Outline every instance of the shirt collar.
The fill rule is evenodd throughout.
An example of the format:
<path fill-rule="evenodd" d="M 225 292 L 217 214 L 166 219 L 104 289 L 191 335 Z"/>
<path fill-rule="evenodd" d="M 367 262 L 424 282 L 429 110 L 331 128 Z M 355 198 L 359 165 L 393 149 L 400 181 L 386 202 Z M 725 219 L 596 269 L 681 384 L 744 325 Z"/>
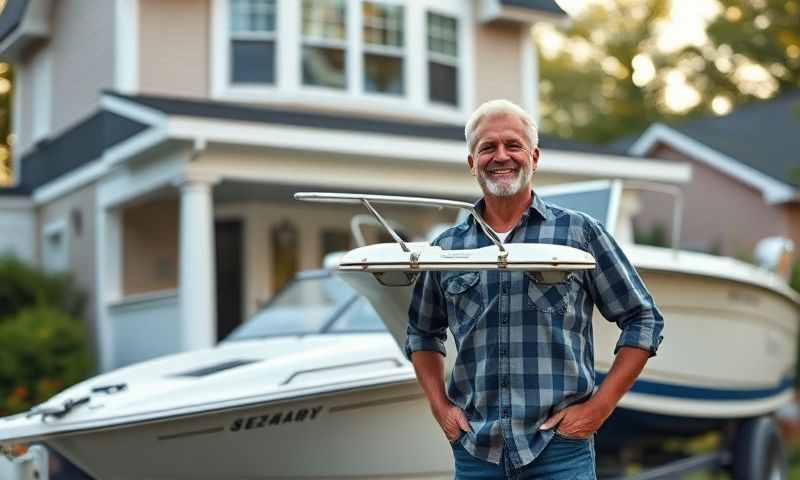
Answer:
<path fill-rule="evenodd" d="M 530 208 L 525 212 L 520 220 L 521 222 L 529 216 L 531 212 L 535 212 L 543 220 L 548 219 L 547 210 L 547 206 L 543 200 L 533 191 L 532 191 Z M 474 203 L 474 207 L 478 213 L 482 215 L 485 207 L 485 198 L 481 197 L 478 201 Z M 470 226 L 474 222 L 474 218 L 470 215 L 467 221 Z"/>

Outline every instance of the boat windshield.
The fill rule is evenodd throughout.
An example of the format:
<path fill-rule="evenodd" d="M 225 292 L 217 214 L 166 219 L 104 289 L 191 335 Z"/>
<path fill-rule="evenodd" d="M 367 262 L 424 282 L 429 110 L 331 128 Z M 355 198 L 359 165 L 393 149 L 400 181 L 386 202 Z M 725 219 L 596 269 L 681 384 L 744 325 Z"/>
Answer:
<path fill-rule="evenodd" d="M 284 288 L 277 293 L 266 305 L 227 337 L 224 341 L 235 341 L 266 337 L 334 333 L 386 332 L 386 328 L 381 319 L 366 299 L 357 294 L 349 285 L 331 273 L 323 272 L 301 273 Z"/>
<path fill-rule="evenodd" d="M 614 188 L 612 182 L 602 181 L 594 181 L 570 184 L 539 187 L 535 191 L 544 201 L 573 210 L 579 211 L 587 214 L 608 226 L 614 224 L 612 216 L 613 216 L 612 200 L 614 196 Z"/>

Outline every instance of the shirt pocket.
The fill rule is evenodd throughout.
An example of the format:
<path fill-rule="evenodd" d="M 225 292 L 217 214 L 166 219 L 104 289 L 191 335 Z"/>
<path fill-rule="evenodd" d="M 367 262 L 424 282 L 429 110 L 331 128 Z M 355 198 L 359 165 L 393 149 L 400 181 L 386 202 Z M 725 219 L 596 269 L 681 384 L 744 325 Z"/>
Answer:
<path fill-rule="evenodd" d="M 566 312 L 570 305 L 574 303 L 578 286 L 578 282 L 574 273 L 569 273 L 564 277 L 555 280 L 549 275 L 541 275 L 540 272 L 526 272 L 527 290 L 527 304 L 529 308 L 542 312 L 549 313 L 562 313 Z"/>
<path fill-rule="evenodd" d="M 482 312 L 483 304 L 482 297 L 479 285 L 480 273 L 476 272 L 459 273 L 448 274 L 443 280 L 443 290 L 447 300 L 449 319 L 454 327 L 454 332 L 463 335 L 468 331 Z"/>

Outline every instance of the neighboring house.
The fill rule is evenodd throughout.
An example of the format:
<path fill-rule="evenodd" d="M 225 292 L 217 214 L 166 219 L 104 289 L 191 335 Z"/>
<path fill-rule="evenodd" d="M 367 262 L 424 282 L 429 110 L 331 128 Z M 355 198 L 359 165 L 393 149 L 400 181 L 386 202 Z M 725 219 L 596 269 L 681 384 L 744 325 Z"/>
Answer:
<path fill-rule="evenodd" d="M 14 63 L 17 74 L 14 114 L 16 187 L 0 197 L 0 228 L 17 225 L 19 254 L 48 268 L 69 270 L 92 295 L 88 324 L 95 335 L 102 370 L 165 353 L 211 346 L 260 306 L 295 270 L 319 267 L 325 253 L 350 247 L 349 220 L 361 208 L 303 204 L 290 199 L 299 190 L 358 191 L 473 199 L 480 193 L 467 168 L 462 126 L 476 104 L 502 96 L 537 114 L 536 55 L 529 31 L 535 21 L 561 21 L 564 14 L 552 0 L 97 0 L 7 0 L 0 16 L 0 54 Z M 595 151 L 544 137 L 538 184 L 610 177 L 682 183 L 690 178 L 688 167 Z M 386 211 L 415 235 L 454 218 L 452 212 L 392 207 Z"/>
<path fill-rule="evenodd" d="M 692 167 L 692 180 L 684 188 L 684 210 L 681 236 L 685 247 L 748 259 L 752 258 L 754 246 L 761 239 L 771 236 L 788 237 L 800 248 L 800 90 L 765 101 L 754 102 L 740 107 L 725 116 L 704 118 L 675 125 L 653 124 L 628 149 L 629 154 L 689 163 Z M 671 221 L 664 200 L 650 196 L 643 199 L 639 227 L 646 232 L 659 223 L 669 228 Z"/>

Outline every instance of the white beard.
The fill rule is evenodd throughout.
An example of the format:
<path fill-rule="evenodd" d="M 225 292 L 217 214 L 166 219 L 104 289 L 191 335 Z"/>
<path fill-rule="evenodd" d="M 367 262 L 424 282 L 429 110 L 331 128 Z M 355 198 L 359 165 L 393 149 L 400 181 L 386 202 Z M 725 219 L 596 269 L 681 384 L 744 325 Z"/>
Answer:
<path fill-rule="evenodd" d="M 515 195 L 524 188 L 530 188 L 530 186 L 533 174 L 533 170 L 528 162 L 525 167 L 517 171 L 517 175 L 512 181 L 499 183 L 494 181 L 487 173 L 485 168 L 478 171 L 477 177 L 479 184 L 485 192 L 497 197 L 509 197 Z"/>

